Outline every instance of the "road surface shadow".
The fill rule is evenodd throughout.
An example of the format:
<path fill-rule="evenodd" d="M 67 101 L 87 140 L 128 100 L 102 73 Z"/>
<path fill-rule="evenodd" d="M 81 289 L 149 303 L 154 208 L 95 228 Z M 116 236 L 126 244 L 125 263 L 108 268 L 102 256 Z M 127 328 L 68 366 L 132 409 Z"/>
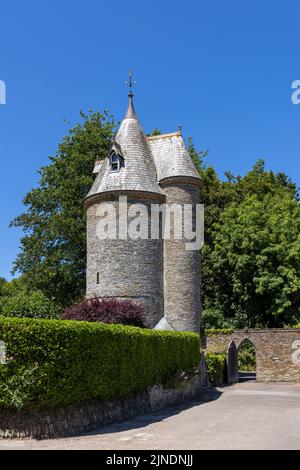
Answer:
<path fill-rule="evenodd" d="M 82 436 L 107 434 L 111 434 L 129 430 L 142 428 L 153 423 L 162 421 L 167 418 L 178 414 L 187 409 L 217 400 L 221 396 L 223 392 L 212 387 L 208 387 L 203 390 L 198 398 L 180 405 L 176 405 L 148 414 L 136 416 L 128 420 L 104 426 L 86 433 L 78 434 L 76 437 Z"/>

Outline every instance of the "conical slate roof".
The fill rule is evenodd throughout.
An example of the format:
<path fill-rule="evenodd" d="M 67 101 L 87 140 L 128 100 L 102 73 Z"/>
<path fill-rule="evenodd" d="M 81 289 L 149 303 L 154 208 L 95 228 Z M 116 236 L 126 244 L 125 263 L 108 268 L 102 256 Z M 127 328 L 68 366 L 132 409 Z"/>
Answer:
<path fill-rule="evenodd" d="M 201 185 L 201 179 L 197 170 L 186 147 L 180 131 L 177 132 L 149 137 L 147 139 L 151 149 L 157 172 L 158 182 L 169 177 L 184 177 L 195 178 Z"/>
<path fill-rule="evenodd" d="M 106 192 L 117 191 L 139 191 L 163 194 L 163 191 L 157 181 L 157 174 L 152 154 L 148 143 L 134 110 L 132 95 L 130 94 L 129 106 L 127 112 L 115 137 L 113 146 L 123 158 L 124 162 L 118 171 L 111 171 L 109 157 L 105 159 L 90 191 L 87 197 Z"/>

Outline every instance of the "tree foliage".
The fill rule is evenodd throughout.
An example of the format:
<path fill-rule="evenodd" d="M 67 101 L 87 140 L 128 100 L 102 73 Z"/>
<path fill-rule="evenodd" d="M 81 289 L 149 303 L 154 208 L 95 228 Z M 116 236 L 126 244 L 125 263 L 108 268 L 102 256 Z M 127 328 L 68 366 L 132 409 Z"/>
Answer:
<path fill-rule="evenodd" d="M 202 250 L 202 278 L 203 318 L 205 327 L 250 327 L 291 325 L 300 321 L 300 305 L 299 204 L 296 185 L 284 174 L 266 171 L 264 161 L 260 159 L 245 176 L 233 175 L 229 170 L 221 180 L 212 166 L 207 165 L 207 151 L 198 151 L 189 138 L 189 149 L 203 182 L 202 199 L 205 206 L 205 244 Z M 114 119 L 107 113 L 81 113 L 82 121 L 72 128 L 59 145 L 56 155 L 50 158 L 50 164 L 39 171 L 41 179 L 38 187 L 29 191 L 24 200 L 26 211 L 14 220 L 12 225 L 24 228 L 24 235 L 21 241 L 21 250 L 15 263 L 15 272 L 22 273 L 22 282 L 26 284 L 26 295 L 41 293 L 52 303 L 62 309 L 82 300 L 85 291 L 86 233 L 83 201 L 93 182 L 92 172 L 95 161 L 106 157 L 115 127 Z M 0 281 L 0 295 L 5 281 Z"/>
<path fill-rule="evenodd" d="M 96 160 L 105 158 L 109 147 L 114 129 L 114 119 L 107 113 L 91 112 L 87 114 L 81 113 L 82 122 L 73 127 L 59 145 L 57 153 L 54 157 L 50 157 L 50 164 L 39 169 L 40 179 L 39 186 L 29 191 L 24 200 L 27 210 L 13 221 L 12 225 L 23 228 L 25 234 L 21 241 L 21 250 L 15 262 L 14 271 L 24 274 L 28 285 L 43 292 L 47 296 L 62 306 L 66 306 L 83 297 L 85 285 L 86 245 L 85 216 L 83 206 L 83 201 L 93 182 L 92 170 Z"/>
<path fill-rule="evenodd" d="M 225 181 L 218 181 L 214 172 L 209 169 L 206 173 L 209 177 L 204 190 L 204 204 L 206 204 L 206 241 L 202 254 L 202 265 L 204 321 L 206 327 L 232 326 L 237 327 L 278 327 L 295 322 L 300 318 L 300 209 L 295 186 L 286 175 L 264 171 L 264 161 L 260 160 L 245 177 L 231 177 Z"/>
<path fill-rule="evenodd" d="M 41 290 L 34 288 L 29 288 L 23 277 L 17 279 L 7 283 L 5 280 L 0 281 L 0 315 L 10 317 L 44 318 L 57 318 L 62 309 L 52 300 L 47 297 Z"/>

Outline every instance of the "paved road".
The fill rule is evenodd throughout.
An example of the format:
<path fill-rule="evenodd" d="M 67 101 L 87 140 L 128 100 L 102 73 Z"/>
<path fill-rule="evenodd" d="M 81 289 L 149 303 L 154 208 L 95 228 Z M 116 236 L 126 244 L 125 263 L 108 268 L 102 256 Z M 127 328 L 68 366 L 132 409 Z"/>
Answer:
<path fill-rule="evenodd" d="M 125 423 L 110 426 L 103 428 L 98 432 L 73 438 L 40 441 L 30 440 L 22 440 L 0 441 L 0 449 L 104 449 L 108 450 L 131 449 L 170 449 L 174 450 L 201 449 L 300 449 L 300 384 L 262 384 L 251 382 L 246 382 L 218 389 L 214 396 L 207 396 L 207 401 L 200 403 L 193 403 L 186 407 L 178 407 L 134 419 Z"/>

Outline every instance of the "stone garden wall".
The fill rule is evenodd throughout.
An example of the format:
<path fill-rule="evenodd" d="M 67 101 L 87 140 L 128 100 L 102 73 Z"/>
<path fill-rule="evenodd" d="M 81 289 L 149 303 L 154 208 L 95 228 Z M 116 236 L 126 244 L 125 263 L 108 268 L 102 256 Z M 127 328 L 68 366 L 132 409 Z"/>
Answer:
<path fill-rule="evenodd" d="M 202 388 L 201 378 L 197 377 L 185 384 L 173 388 L 165 389 L 159 385 L 151 387 L 145 392 L 133 395 L 124 399 L 120 399 L 103 402 L 91 402 L 79 405 L 72 405 L 64 407 L 32 409 L 18 411 L 4 408 L 0 409 L 0 438 L 34 438 L 39 439 L 72 436 L 98 429 L 107 425 L 128 420 L 136 416 L 151 413 L 167 407 L 184 403 L 199 396 Z"/>
<path fill-rule="evenodd" d="M 206 351 L 212 352 L 227 353 L 230 345 L 234 342 L 237 349 L 246 338 L 255 346 L 257 367 L 256 372 L 256 379 L 260 382 L 300 382 L 300 329 L 250 329 L 248 330 L 237 330 L 231 333 L 215 333 L 207 336 L 204 344 Z"/>

